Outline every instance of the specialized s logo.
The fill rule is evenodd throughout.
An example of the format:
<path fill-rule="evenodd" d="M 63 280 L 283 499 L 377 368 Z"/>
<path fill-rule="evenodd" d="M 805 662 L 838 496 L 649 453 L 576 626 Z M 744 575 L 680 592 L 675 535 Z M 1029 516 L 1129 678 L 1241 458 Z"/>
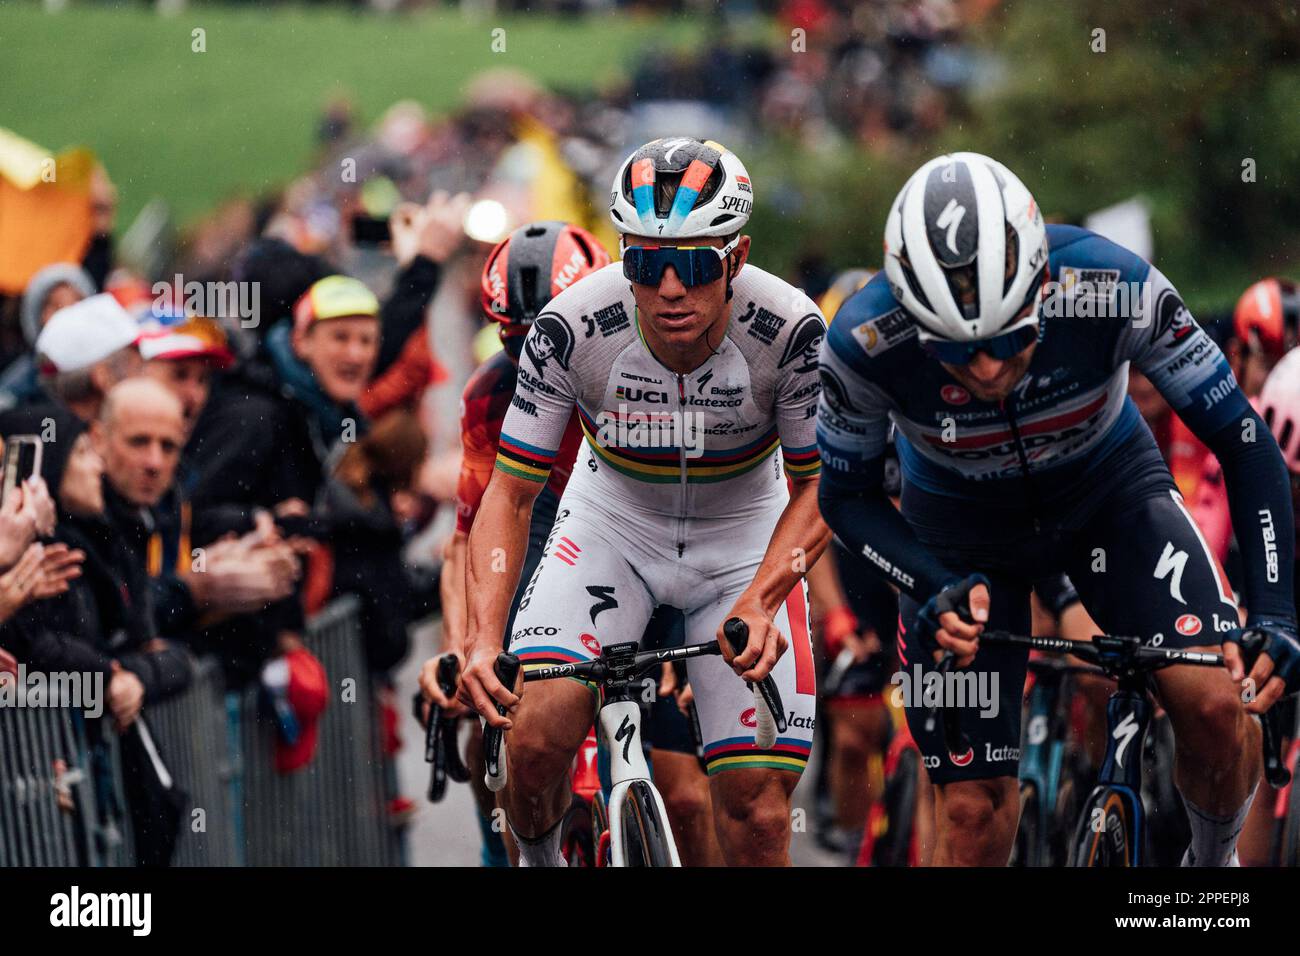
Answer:
<path fill-rule="evenodd" d="M 802 318 L 787 342 L 786 348 L 778 366 L 783 368 L 797 359 L 799 363 L 795 368 L 795 372 L 810 372 L 817 368 L 821 347 L 826 331 L 824 323 L 819 315 L 812 313 Z"/>
<path fill-rule="evenodd" d="M 1129 711 L 1115 728 L 1112 734 L 1113 739 L 1119 742 L 1116 751 L 1116 765 L 1122 768 L 1125 754 L 1128 747 L 1140 729 L 1133 713 Z"/>
<path fill-rule="evenodd" d="M 549 312 L 538 315 L 533 324 L 533 329 L 525 341 L 525 350 L 537 370 L 539 377 L 544 378 L 545 364 L 552 359 L 564 370 L 568 370 L 575 342 L 575 337 L 565 321 L 557 313 Z"/>
<path fill-rule="evenodd" d="M 625 763 L 629 761 L 629 749 L 635 734 L 636 727 L 631 721 L 629 717 L 625 716 L 615 734 L 615 740 L 623 742 L 622 756 Z"/>
<path fill-rule="evenodd" d="M 589 595 L 596 599 L 597 603 L 590 608 L 590 616 L 593 626 L 595 626 L 597 615 L 603 611 L 618 608 L 618 602 L 614 597 L 615 586 L 588 586 L 586 589 Z"/>
<path fill-rule="evenodd" d="M 703 390 L 705 386 L 713 377 L 713 369 L 709 369 L 705 373 L 699 380 L 697 386 L 697 394 L 702 395 L 704 394 Z"/>
<path fill-rule="evenodd" d="M 937 228 L 946 231 L 946 237 L 945 242 L 953 254 L 960 254 L 955 240 L 958 229 L 966 211 L 965 207 L 961 205 L 953 197 L 943 209 L 935 223 Z"/>
<path fill-rule="evenodd" d="M 1181 593 L 1181 580 L 1188 557 L 1188 552 L 1180 550 L 1176 550 L 1171 542 L 1167 542 L 1154 570 L 1153 577 L 1158 580 L 1162 580 L 1166 577 L 1170 577 L 1169 588 L 1171 596 L 1181 604 L 1187 604 Z"/>

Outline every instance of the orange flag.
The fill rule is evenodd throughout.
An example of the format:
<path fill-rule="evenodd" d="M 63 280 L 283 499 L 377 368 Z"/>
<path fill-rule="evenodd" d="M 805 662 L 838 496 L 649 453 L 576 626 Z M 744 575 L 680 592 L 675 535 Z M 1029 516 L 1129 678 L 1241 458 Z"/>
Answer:
<path fill-rule="evenodd" d="M 58 262 L 80 262 L 93 235 L 89 182 L 97 161 L 90 151 L 79 147 L 56 155 L 0 126 L 0 293 L 20 294 L 32 276 L 44 266 Z"/>

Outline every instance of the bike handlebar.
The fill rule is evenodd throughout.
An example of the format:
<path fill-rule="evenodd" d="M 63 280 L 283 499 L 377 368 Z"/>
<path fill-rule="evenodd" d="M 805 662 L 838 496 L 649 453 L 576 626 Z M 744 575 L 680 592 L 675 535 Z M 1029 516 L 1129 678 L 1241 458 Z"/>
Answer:
<path fill-rule="evenodd" d="M 663 663 L 723 653 L 715 640 L 704 643 L 660 650 L 633 651 L 634 645 L 608 645 L 600 658 L 580 662 L 541 665 L 523 673 L 524 683 L 570 677 L 581 679 L 604 685 L 632 680 Z M 756 684 L 748 683 L 754 692 L 756 720 L 755 742 L 759 749 L 772 749 L 779 734 L 786 731 L 787 723 L 779 690 L 770 675 Z M 507 770 L 502 748 L 503 732 L 485 723 L 483 741 L 486 770 L 485 781 L 490 791 L 497 792 L 505 786 Z M 503 651 L 498 656 L 493 668 L 498 680 L 506 687 L 513 689 L 520 669 L 518 656 Z M 748 638 L 748 626 L 739 618 L 730 618 L 722 629 L 736 654 L 745 648 Z M 504 716 L 508 709 L 497 703 L 498 713 Z"/>
<path fill-rule="evenodd" d="M 983 632 L 979 638 L 982 647 L 1017 647 L 1057 654 L 1071 654 L 1093 664 L 1095 671 L 1112 679 L 1152 672 L 1173 665 L 1222 666 L 1225 660 L 1219 653 L 1172 648 L 1154 647 L 1135 636 L 1097 635 L 1091 642 L 1054 637 L 1018 635 L 997 630 Z M 1273 787 L 1281 788 L 1291 781 L 1291 774 L 1285 765 L 1281 752 L 1282 737 L 1274 708 L 1261 716 L 1263 761 L 1265 777 Z M 944 742 L 950 752 L 961 752 L 962 736 L 956 711 L 939 706 L 927 709 L 926 729 L 932 731 L 937 716 L 942 714 Z M 956 659 L 951 651 L 945 651 L 937 669 L 944 674 L 954 668 Z"/>

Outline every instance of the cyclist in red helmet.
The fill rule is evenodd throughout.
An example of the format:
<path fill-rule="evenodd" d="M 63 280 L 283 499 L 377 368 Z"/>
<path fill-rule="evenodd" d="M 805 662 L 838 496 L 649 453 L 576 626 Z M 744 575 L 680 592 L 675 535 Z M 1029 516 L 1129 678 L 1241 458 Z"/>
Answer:
<path fill-rule="evenodd" d="M 1281 278 L 1271 277 L 1256 282 L 1245 291 L 1238 301 L 1234 311 L 1234 340 L 1228 347 L 1228 358 L 1241 388 L 1248 397 L 1257 396 L 1273 367 L 1300 339 L 1300 293 L 1295 282 Z"/>
<path fill-rule="evenodd" d="M 1256 405 L 1267 380 L 1272 381 L 1271 372 L 1296 344 L 1300 333 L 1300 294 L 1295 283 L 1281 278 L 1266 278 L 1255 283 L 1243 293 L 1234 310 L 1233 337 L 1227 344 L 1226 354 L 1234 375 L 1245 395 Z M 1234 549 L 1228 499 L 1221 468 L 1216 457 L 1206 454 L 1199 467 L 1199 480 L 1189 498 L 1194 516 L 1216 557 L 1228 570 L 1229 576 L 1236 580 L 1239 570 Z"/>
<path fill-rule="evenodd" d="M 555 295 L 611 262 L 608 252 L 594 236 L 579 227 L 556 221 L 539 221 L 518 228 L 490 252 L 481 277 L 481 304 L 486 318 L 498 323 L 503 348 L 476 369 L 464 388 L 461 409 L 462 462 L 457 489 L 457 526 L 446 546 L 440 587 L 444 622 L 442 653 L 455 653 L 462 663 L 466 620 L 465 547 L 481 498 L 493 471 L 502 424 L 515 393 L 519 356 L 533 321 Z M 525 569 L 512 607 L 516 607 L 541 555 L 582 437 L 576 415 L 570 422 L 546 486 L 534 504 Z M 507 865 L 499 836 L 489 825 L 495 798 L 484 787 L 481 767 L 472 776 L 484 836 L 483 865 Z M 468 712 L 464 706 L 442 694 L 436 680 L 436 657 L 425 663 L 419 683 L 427 698 L 454 715 Z M 470 744 L 471 767 L 481 760 L 481 747 Z M 509 635 L 513 621 L 513 610 L 504 634 Z"/>

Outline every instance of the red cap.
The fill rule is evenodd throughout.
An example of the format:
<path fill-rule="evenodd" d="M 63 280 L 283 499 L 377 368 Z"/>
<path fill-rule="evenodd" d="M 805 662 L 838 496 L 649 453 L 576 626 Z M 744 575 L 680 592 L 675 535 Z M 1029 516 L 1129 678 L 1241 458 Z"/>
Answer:
<path fill-rule="evenodd" d="M 323 665 L 307 648 L 298 648 L 283 655 L 289 669 L 288 699 L 299 725 L 299 737 L 293 745 L 286 744 L 277 737 L 275 761 L 277 772 L 286 773 L 302 769 L 313 760 L 319 736 L 319 720 L 328 703 L 328 681 Z"/>

